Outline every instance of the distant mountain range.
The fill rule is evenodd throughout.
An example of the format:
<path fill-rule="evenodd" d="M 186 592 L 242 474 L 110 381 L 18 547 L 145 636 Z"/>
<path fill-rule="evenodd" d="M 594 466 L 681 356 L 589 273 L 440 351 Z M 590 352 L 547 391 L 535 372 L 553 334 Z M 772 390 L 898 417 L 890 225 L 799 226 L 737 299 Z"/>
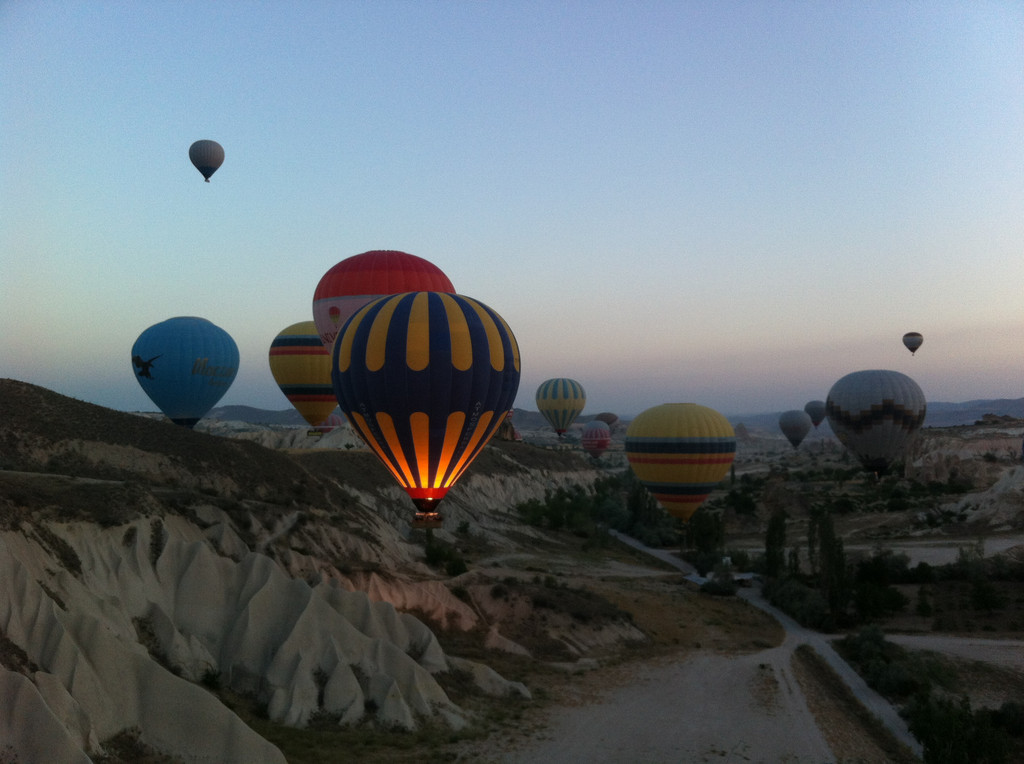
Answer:
<path fill-rule="evenodd" d="M 924 427 L 943 427 L 973 424 L 987 414 L 1024 419 L 1024 398 L 1012 399 L 982 399 L 958 403 L 944 402 L 929 402 Z M 214 408 L 206 417 L 226 421 L 239 421 L 257 425 L 280 426 L 306 426 L 305 420 L 293 409 L 274 411 L 247 406 L 233 405 Z M 729 421 L 734 424 L 742 423 L 748 426 L 776 430 L 781 411 L 752 414 L 729 416 Z M 535 429 L 545 425 L 546 421 L 539 412 L 516 409 L 513 420 L 520 429 Z M 594 415 L 583 415 L 577 420 L 582 423 L 592 420 Z M 827 422 L 821 426 L 827 427 Z"/>
<path fill-rule="evenodd" d="M 204 417 L 225 421 L 236 421 L 259 425 L 308 426 L 304 418 L 294 409 L 287 409 L 278 411 L 261 409 L 242 405 L 232 405 L 228 406 L 215 407 Z"/>
<path fill-rule="evenodd" d="M 945 427 L 974 424 L 987 414 L 1024 419 L 1024 398 L 1017 399 L 990 399 L 974 400 L 960 403 L 928 401 L 924 427 Z M 747 427 L 777 428 L 780 412 L 776 412 L 727 417 L 732 424 L 744 423 Z M 827 433 L 827 419 L 821 426 Z"/>

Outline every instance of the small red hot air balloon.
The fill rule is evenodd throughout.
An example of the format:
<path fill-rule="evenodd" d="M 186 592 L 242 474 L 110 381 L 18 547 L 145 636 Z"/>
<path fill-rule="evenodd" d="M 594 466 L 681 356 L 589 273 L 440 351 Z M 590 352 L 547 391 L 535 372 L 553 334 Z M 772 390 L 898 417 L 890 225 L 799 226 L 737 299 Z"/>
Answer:
<path fill-rule="evenodd" d="M 608 425 L 602 420 L 594 419 L 586 424 L 582 429 L 581 444 L 583 449 L 595 459 L 597 459 L 607 450 L 611 443 L 611 433 Z"/>

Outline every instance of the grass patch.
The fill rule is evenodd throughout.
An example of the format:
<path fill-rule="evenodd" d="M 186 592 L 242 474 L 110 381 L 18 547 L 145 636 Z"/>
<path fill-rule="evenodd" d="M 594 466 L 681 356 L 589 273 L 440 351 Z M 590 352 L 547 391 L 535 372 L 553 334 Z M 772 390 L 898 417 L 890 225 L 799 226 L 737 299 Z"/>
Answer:
<path fill-rule="evenodd" d="M 370 721 L 353 726 L 341 727 L 325 716 L 318 716 L 305 728 L 299 729 L 278 724 L 267 719 L 265 707 L 254 699 L 226 690 L 220 690 L 216 693 L 222 702 L 256 732 L 281 750 L 290 764 L 341 764 L 355 761 L 371 764 L 453 761 L 457 759 L 457 747 L 468 741 L 480 740 L 493 733 L 516 723 L 530 701 L 512 702 L 507 698 L 491 699 L 481 695 L 474 703 L 475 717 L 469 726 L 460 731 L 452 730 L 440 720 L 432 720 L 415 731 L 386 730 L 378 728 Z M 449 687 L 463 686 L 466 693 L 472 693 L 476 688 L 466 688 L 465 678 L 454 677 L 449 679 Z"/>

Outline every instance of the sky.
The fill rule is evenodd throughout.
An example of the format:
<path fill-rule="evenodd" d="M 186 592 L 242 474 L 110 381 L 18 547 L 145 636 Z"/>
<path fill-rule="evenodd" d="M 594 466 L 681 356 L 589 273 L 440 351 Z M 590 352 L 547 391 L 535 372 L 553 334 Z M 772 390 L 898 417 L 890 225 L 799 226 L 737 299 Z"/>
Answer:
<path fill-rule="evenodd" d="M 142 330 L 171 316 L 203 316 L 230 333 L 240 348 L 240 373 L 220 403 L 288 409 L 266 362 L 270 342 L 283 327 L 311 318 L 312 294 L 322 274 L 340 260 L 371 249 L 399 249 L 439 265 L 460 292 L 502 314 L 518 339 L 523 365 L 516 407 L 535 410 L 534 391 L 548 377 L 572 377 L 587 389 L 587 412 L 612 411 L 628 417 L 657 404 L 690 400 L 731 415 L 801 408 L 850 371 L 883 367 L 912 375 L 932 402 L 1024 397 L 1024 3 L 1007 2 L 690 2 L 686 0 L 254 2 L 11 0 L 0 3 L 0 374 L 120 410 L 154 410 L 131 371 L 130 348 Z M 226 160 L 207 185 L 187 159 L 189 144 L 205 137 L 225 146 Z M 922 332 L 925 343 L 914 357 L 900 343 L 905 331 Z"/>

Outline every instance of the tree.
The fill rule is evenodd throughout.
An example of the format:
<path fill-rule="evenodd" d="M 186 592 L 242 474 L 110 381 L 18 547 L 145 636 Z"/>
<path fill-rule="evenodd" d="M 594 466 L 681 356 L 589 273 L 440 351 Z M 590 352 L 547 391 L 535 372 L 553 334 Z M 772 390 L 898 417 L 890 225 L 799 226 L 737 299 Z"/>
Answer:
<path fill-rule="evenodd" d="M 846 608 L 850 598 L 850 578 L 847 570 L 845 553 L 842 539 L 836 536 L 831 516 L 824 512 L 819 519 L 819 556 L 821 569 L 819 574 L 820 588 L 822 595 L 828 604 L 829 612 L 834 622 L 838 624 L 845 620 Z"/>
<path fill-rule="evenodd" d="M 814 576 L 819 576 L 819 561 L 818 550 L 819 546 L 818 533 L 818 526 L 822 511 L 820 508 L 812 511 L 810 515 L 807 534 L 808 559 L 811 575 Z"/>
<path fill-rule="evenodd" d="M 721 513 L 710 511 L 706 508 L 695 513 L 684 526 L 687 544 L 700 553 L 707 554 L 720 553 L 724 544 L 724 524 Z"/>
<path fill-rule="evenodd" d="M 765 575 L 769 578 L 779 578 L 783 572 L 785 560 L 786 530 L 786 517 L 784 512 L 778 511 L 771 516 L 768 524 L 765 541 Z"/>

